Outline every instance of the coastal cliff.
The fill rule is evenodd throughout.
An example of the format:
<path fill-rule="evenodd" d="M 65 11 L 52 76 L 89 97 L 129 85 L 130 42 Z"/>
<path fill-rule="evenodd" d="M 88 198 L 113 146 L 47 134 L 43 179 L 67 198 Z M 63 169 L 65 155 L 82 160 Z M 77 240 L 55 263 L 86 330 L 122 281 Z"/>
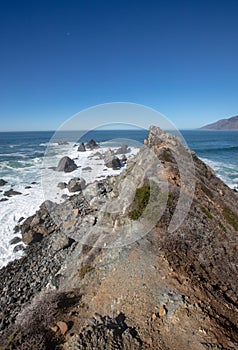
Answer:
<path fill-rule="evenodd" d="M 225 119 L 218 120 L 218 121 L 204 126 L 200 129 L 209 130 L 238 130 L 238 116 L 233 116 L 233 117 Z"/>
<path fill-rule="evenodd" d="M 237 194 L 223 183 L 208 166 L 182 145 L 181 141 L 156 127 L 152 127 L 144 145 L 136 156 L 128 162 L 127 167 L 120 175 L 90 184 L 83 190 L 67 199 L 61 205 L 46 200 L 37 213 L 23 222 L 20 227 L 23 239 L 28 244 L 25 257 L 9 264 L 0 271 L 1 284 L 0 289 L 1 302 L 0 306 L 2 349 L 162 349 L 176 350 L 181 349 L 201 350 L 206 349 L 236 349 L 238 345 L 237 314 L 237 249 L 238 215 Z"/>

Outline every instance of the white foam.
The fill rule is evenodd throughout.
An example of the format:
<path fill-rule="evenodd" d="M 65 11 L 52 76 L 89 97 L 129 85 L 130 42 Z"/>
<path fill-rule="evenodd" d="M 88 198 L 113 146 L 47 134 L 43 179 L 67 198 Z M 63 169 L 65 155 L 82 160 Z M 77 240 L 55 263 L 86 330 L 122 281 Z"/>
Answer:
<path fill-rule="evenodd" d="M 105 167 L 103 160 L 94 155 L 98 152 L 103 153 L 109 148 L 103 147 L 92 151 L 78 152 L 73 142 L 67 145 L 59 145 L 56 143 L 51 144 L 44 160 L 39 157 L 25 161 L 17 160 L 18 163 L 22 162 L 23 166 L 27 164 L 27 167 L 14 168 L 9 166 L 6 161 L 1 163 L 2 173 L 1 177 L 8 181 L 8 184 L 0 188 L 3 192 L 0 193 L 0 199 L 4 197 L 3 193 L 11 188 L 23 194 L 11 197 L 6 201 L 0 203 L 1 222 L 0 235 L 1 244 L 0 247 L 0 267 L 4 266 L 10 261 L 23 256 L 23 251 L 14 252 L 14 246 L 9 243 L 13 238 L 21 234 L 14 234 L 14 228 L 17 224 L 19 219 L 22 217 L 26 218 L 34 214 L 44 200 L 49 199 L 58 203 L 63 201 L 62 194 L 72 195 L 75 193 L 69 193 L 67 189 L 62 190 L 57 187 L 59 182 L 67 182 L 74 177 L 84 178 L 87 184 L 92 182 L 97 179 L 101 179 L 105 178 L 109 175 L 117 175 L 124 169 L 114 170 Z M 66 155 L 73 159 L 79 168 L 70 173 L 58 172 L 48 168 L 57 166 L 60 159 Z M 131 147 L 131 152 L 125 155 L 129 158 L 138 153 L 138 148 Z M 85 167 L 91 167 L 93 170 L 84 170 Z M 38 184 L 31 185 L 34 180 Z M 25 186 L 32 186 L 26 190 Z"/>

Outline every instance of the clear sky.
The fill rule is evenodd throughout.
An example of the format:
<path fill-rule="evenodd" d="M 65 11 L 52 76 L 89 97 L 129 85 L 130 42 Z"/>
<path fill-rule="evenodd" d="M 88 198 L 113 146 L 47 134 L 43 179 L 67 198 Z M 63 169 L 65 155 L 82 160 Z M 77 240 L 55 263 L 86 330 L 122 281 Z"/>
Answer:
<path fill-rule="evenodd" d="M 179 128 L 194 128 L 220 119 L 238 114 L 238 0 L 232 0 L 102 0 L 0 0 L 0 116 L 1 120 L 0 131 L 13 130 L 54 130 L 68 118 L 81 110 L 97 104 L 121 101 L 143 104 L 156 109 L 171 120 Z M 87 128 L 87 120 L 83 126 Z"/>

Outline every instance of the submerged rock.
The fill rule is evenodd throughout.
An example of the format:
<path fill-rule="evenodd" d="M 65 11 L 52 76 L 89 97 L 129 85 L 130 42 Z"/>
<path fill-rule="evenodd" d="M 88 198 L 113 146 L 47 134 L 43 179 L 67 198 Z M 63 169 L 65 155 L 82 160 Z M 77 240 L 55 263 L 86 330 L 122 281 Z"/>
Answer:
<path fill-rule="evenodd" d="M 62 158 L 61 159 L 58 164 L 56 168 L 56 172 L 57 171 L 71 172 L 77 169 L 77 166 L 73 160 L 67 156 L 66 156 Z"/>

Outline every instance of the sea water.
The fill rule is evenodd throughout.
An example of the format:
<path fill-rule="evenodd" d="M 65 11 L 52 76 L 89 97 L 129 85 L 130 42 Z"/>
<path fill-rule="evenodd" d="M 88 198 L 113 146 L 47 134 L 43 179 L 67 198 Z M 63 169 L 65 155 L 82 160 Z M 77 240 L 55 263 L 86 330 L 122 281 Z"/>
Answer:
<path fill-rule="evenodd" d="M 103 130 L 86 133 L 66 132 L 59 133 L 52 139 L 54 132 L 8 132 L 0 133 L 0 179 L 5 179 L 8 183 L 0 188 L 0 267 L 5 265 L 10 261 L 23 255 L 21 248 L 17 251 L 16 246 L 9 243 L 15 237 L 21 237 L 21 233 L 15 233 L 14 228 L 22 218 L 26 218 L 33 214 L 45 199 L 50 199 L 57 202 L 62 201 L 62 194 L 69 194 L 67 190 L 60 190 L 57 186 L 58 182 L 67 182 L 73 177 L 83 177 L 88 184 L 96 179 L 102 179 L 109 175 L 116 175 L 122 170 L 112 170 L 105 167 L 102 159 L 92 156 L 97 152 L 104 153 L 109 147 L 114 149 L 123 143 L 129 144 L 131 148 L 129 156 L 133 156 L 137 152 L 148 132 L 144 130 Z M 231 188 L 236 188 L 238 184 L 238 131 L 220 131 L 186 130 L 181 132 L 189 148 L 195 151 L 200 158 L 215 170 L 217 175 Z M 72 157 L 79 168 L 72 173 L 58 173 L 50 168 L 57 166 L 59 159 L 66 155 Z M 81 141 L 87 141 L 92 138 L 100 144 L 100 149 L 94 151 L 78 152 L 76 142 Z M 10 197 L 5 197 L 4 192 L 12 188 L 22 194 Z M 51 198 L 46 197 L 45 186 L 50 187 Z M 92 169 L 87 170 L 87 166 Z"/>

